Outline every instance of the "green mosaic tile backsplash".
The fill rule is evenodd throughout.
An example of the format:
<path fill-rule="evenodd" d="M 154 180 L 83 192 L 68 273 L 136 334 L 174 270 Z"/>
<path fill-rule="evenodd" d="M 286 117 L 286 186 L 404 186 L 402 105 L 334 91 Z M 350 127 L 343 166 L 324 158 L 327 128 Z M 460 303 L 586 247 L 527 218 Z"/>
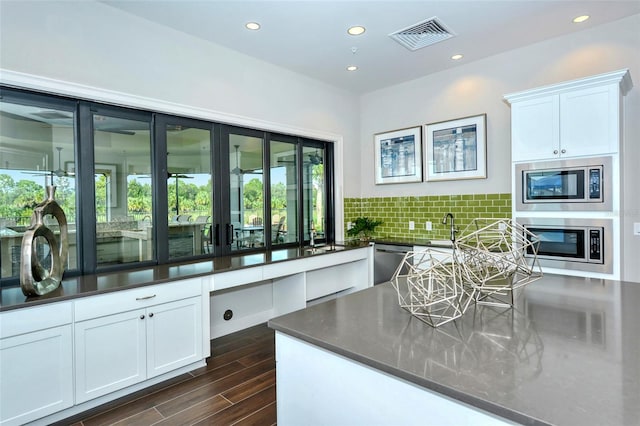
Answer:
<path fill-rule="evenodd" d="M 344 198 L 344 212 L 345 234 L 347 222 L 352 222 L 358 217 L 367 217 L 385 222 L 377 228 L 373 238 L 408 240 L 417 239 L 449 239 L 449 225 L 442 225 L 442 217 L 449 212 L 453 213 L 455 217 L 456 228 L 461 231 L 475 218 L 511 218 L 511 193 L 505 193 L 488 194 L 444 195 L 360 198 Z M 432 221 L 432 231 L 425 230 L 425 221 Z M 409 221 L 415 221 L 415 227 L 413 231 L 409 230 Z"/>

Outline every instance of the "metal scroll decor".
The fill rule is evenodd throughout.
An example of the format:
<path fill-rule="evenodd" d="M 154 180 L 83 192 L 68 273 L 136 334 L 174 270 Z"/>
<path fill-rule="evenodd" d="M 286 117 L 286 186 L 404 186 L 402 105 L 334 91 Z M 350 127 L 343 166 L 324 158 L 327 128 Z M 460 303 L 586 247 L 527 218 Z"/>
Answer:
<path fill-rule="evenodd" d="M 22 239 L 21 252 L 20 281 L 22 291 L 27 296 L 40 296 L 48 293 L 58 288 L 61 283 L 68 252 L 68 227 L 65 213 L 55 199 L 56 186 L 46 186 L 46 199 L 35 207 L 31 218 L 31 222 Z M 57 220 L 60 232 L 58 239 L 51 229 L 44 224 L 44 217 L 50 214 Z M 40 255 L 48 247 L 48 255 L 41 259 Z M 42 265 L 41 261 L 47 259 L 48 267 Z M 42 242 L 42 238 L 46 241 L 46 245 Z"/>
<path fill-rule="evenodd" d="M 511 219 L 474 219 L 453 244 L 453 253 L 429 249 L 422 251 L 411 251 L 407 253 L 391 279 L 393 287 L 396 289 L 400 306 L 422 321 L 434 328 L 461 317 L 471 304 L 513 307 L 514 303 L 513 291 L 542 277 L 542 272 L 537 256 L 539 238 Z"/>

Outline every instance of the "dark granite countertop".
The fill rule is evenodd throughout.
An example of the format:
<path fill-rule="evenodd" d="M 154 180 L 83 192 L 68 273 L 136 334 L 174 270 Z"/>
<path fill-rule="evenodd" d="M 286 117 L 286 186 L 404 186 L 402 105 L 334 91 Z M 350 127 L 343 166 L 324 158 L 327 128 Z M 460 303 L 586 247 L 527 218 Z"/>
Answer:
<path fill-rule="evenodd" d="M 0 312 L 64 300 L 156 284 L 177 280 L 197 277 L 262 265 L 288 261 L 360 248 L 368 246 L 368 244 L 356 242 L 349 242 L 324 247 L 330 250 L 324 250 L 312 251 L 300 248 L 290 248 L 220 257 L 209 259 L 137 268 L 114 272 L 65 278 L 59 288 L 52 292 L 40 297 L 26 297 L 19 286 L 2 288 L 0 292 Z"/>
<path fill-rule="evenodd" d="M 524 424 L 577 425 L 640 425 L 640 283 L 550 275 L 517 291 L 515 309 L 472 305 L 462 318 L 435 329 L 413 317 L 398 305 L 397 295 L 390 282 L 270 320 L 268 325 L 276 330 L 513 421 Z"/>

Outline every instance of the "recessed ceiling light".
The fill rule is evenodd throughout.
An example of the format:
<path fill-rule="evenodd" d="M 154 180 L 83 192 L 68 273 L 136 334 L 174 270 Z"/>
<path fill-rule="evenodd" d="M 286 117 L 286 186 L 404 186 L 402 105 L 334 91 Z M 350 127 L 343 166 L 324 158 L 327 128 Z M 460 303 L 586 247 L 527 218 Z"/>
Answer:
<path fill-rule="evenodd" d="M 455 60 L 459 60 L 463 58 L 463 55 L 461 54 L 456 54 L 450 57 L 452 58 L 450 59 Z"/>
<path fill-rule="evenodd" d="M 582 15 L 573 19 L 573 23 L 581 23 L 589 19 L 591 17 L 588 15 Z"/>
<path fill-rule="evenodd" d="M 349 71 L 355 71 L 359 68 L 357 66 L 353 65 L 352 65 L 345 68 Z"/>
<path fill-rule="evenodd" d="M 363 34 L 366 30 L 365 27 L 361 26 L 353 26 L 348 29 L 348 34 L 356 36 L 359 35 Z"/>
<path fill-rule="evenodd" d="M 255 22 L 249 22 L 245 24 L 245 27 L 250 30 L 259 30 L 261 26 L 260 25 L 259 23 Z"/>

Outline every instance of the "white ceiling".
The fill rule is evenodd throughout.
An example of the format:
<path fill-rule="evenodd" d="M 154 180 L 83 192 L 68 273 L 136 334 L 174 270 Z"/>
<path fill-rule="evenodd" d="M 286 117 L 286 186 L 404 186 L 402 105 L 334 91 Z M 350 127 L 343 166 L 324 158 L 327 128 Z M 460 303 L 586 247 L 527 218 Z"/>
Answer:
<path fill-rule="evenodd" d="M 300 0 L 296 1 L 140 0 L 101 0 L 102 2 L 127 12 L 296 72 L 357 93 L 364 93 L 420 77 L 543 40 L 578 31 L 640 13 L 640 0 L 578 1 L 505 0 L 497 1 L 314 1 Z M 435 16 L 457 36 L 413 52 L 389 38 L 388 34 Z M 347 34 L 347 28 L 353 25 L 364 25 L 367 30 L 363 35 L 355 37 Z M 250 21 L 259 22 L 263 27 L 258 31 L 247 31 L 243 25 Z M 592 18 L 581 24 L 571 23 L 574 16 L 589 14 Z M 449 58 L 458 53 L 465 55 L 461 61 L 453 61 Z M 360 68 L 354 72 L 346 72 L 346 67 L 353 64 Z"/>

